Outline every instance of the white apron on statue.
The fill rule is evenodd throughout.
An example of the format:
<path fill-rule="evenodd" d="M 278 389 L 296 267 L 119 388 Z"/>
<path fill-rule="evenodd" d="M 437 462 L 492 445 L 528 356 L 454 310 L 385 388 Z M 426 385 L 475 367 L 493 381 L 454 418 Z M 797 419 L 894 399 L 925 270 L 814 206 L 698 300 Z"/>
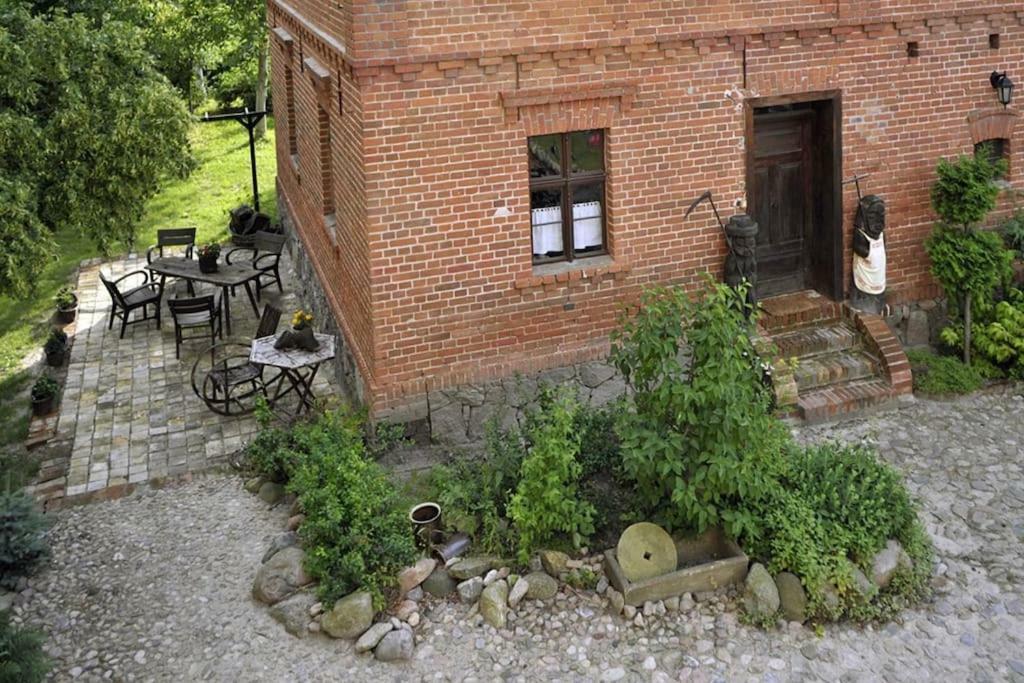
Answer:
<path fill-rule="evenodd" d="M 870 248 L 867 259 L 855 254 L 853 258 L 853 270 L 855 286 L 862 292 L 873 295 L 878 295 L 885 292 L 886 284 L 886 257 L 884 241 L 884 235 L 880 235 L 877 239 L 872 239 L 862 231 L 860 231 L 862 236 L 868 241 Z"/>

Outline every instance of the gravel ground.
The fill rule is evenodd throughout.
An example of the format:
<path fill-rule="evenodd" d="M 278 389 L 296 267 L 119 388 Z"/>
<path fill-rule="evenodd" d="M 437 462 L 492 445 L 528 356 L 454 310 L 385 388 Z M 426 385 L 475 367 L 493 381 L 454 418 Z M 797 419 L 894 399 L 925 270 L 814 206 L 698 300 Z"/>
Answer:
<path fill-rule="evenodd" d="M 643 628 L 605 614 L 602 598 L 592 593 L 561 595 L 554 604 L 523 603 L 507 631 L 499 633 L 465 618 L 469 608 L 455 603 L 425 603 L 413 661 L 387 665 L 353 652 L 350 644 L 315 635 L 299 640 L 288 635 L 248 596 L 255 570 L 270 539 L 285 525 L 284 509 L 269 510 L 234 477 L 210 477 L 186 485 L 60 512 L 53 531 L 54 559 L 15 599 L 15 618 L 46 629 L 56 679 L 270 681 L 547 680 L 663 680 L 726 681 L 843 680 L 1024 681 L 1024 571 L 1021 566 L 1024 533 L 1024 404 L 1017 387 L 994 390 L 953 402 L 922 401 L 898 411 L 844 423 L 799 430 L 799 439 L 873 440 L 888 459 L 906 472 L 912 491 L 923 500 L 926 524 L 938 550 L 934 602 L 884 627 L 831 626 L 819 634 L 793 624 L 768 633 L 738 623 L 735 597 L 726 593 L 700 597 L 691 611 L 648 618 Z"/>

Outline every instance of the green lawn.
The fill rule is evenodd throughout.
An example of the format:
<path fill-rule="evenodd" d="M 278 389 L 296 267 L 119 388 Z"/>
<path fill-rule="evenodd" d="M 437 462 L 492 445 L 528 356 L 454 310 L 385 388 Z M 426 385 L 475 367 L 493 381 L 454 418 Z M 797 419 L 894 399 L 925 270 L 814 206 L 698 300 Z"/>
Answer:
<path fill-rule="evenodd" d="M 230 121 L 194 125 L 191 137 L 192 149 L 199 164 L 187 179 L 168 179 L 161 193 L 152 199 L 140 224 L 136 248 L 142 250 L 154 242 L 157 228 L 197 226 L 199 241 L 223 240 L 227 234 L 228 210 L 242 203 L 252 204 L 247 132 L 240 124 Z M 43 343 L 49 329 L 53 295 L 61 285 L 72 281 L 80 261 L 100 255 L 94 245 L 80 235 L 58 232 L 59 253 L 40 278 L 34 294 L 22 301 L 0 297 L 0 448 L 23 441 L 26 435 L 29 407 L 22 393 L 33 379 L 22 367 L 24 358 Z M 274 131 L 271 119 L 267 137 L 257 144 L 261 210 L 276 218 Z"/>

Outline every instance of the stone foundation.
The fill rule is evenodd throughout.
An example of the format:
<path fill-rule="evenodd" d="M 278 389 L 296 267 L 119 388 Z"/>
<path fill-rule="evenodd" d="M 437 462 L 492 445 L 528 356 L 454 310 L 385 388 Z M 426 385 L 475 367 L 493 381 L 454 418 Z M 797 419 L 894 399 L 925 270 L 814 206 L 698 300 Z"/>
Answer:
<path fill-rule="evenodd" d="M 322 366 L 322 371 L 330 371 L 332 381 L 346 392 L 347 397 L 361 404 L 364 404 L 364 382 L 347 341 L 340 329 L 322 286 L 311 261 L 307 256 L 305 246 L 294 230 L 294 223 L 284 202 L 280 202 L 278 206 L 279 216 L 285 233 L 288 237 L 287 247 L 292 263 L 293 271 L 292 280 L 296 293 L 304 308 L 314 315 L 317 331 L 335 335 L 337 340 L 337 353 L 333 361 Z M 284 316 L 291 316 L 292 311 L 283 311 Z"/>
<path fill-rule="evenodd" d="M 883 316 L 889 327 L 904 346 L 910 348 L 928 346 L 938 346 L 940 342 L 939 334 L 948 323 L 948 307 L 945 299 L 927 299 L 916 302 L 887 306 Z"/>

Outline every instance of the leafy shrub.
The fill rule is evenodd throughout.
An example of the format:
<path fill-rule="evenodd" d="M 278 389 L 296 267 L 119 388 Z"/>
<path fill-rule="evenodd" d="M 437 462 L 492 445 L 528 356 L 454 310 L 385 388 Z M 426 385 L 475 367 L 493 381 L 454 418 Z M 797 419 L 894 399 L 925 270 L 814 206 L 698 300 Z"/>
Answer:
<path fill-rule="evenodd" d="M 38 509 L 32 497 L 21 491 L 0 492 L 0 586 L 10 589 L 14 588 L 19 578 L 29 574 L 39 562 L 48 556 L 49 550 L 46 535 L 48 521 Z"/>
<path fill-rule="evenodd" d="M 31 397 L 33 401 L 41 401 L 56 396 L 59 390 L 59 385 L 53 378 L 47 375 L 43 375 L 37 379 L 31 390 Z"/>
<path fill-rule="evenodd" d="M 1003 223 L 1001 227 L 1004 241 L 1007 247 L 1015 252 L 1017 258 L 1024 258 L 1024 210 L 1017 210 L 1012 217 Z"/>
<path fill-rule="evenodd" d="M 750 511 L 763 517 L 763 533 L 745 538 L 746 552 L 765 561 L 772 574 L 788 570 L 800 577 L 807 591 L 811 617 L 821 619 L 836 619 L 843 615 L 861 619 L 881 618 L 924 595 L 931 570 L 932 550 L 916 516 L 916 509 L 897 471 L 881 461 L 870 448 L 827 444 L 802 450 L 790 449 L 786 469 L 770 493 Z M 868 604 L 854 590 L 853 567 L 870 573 L 871 560 L 890 538 L 899 541 L 915 563 L 913 572 L 905 572 Z"/>
<path fill-rule="evenodd" d="M 518 557 L 521 562 L 527 563 L 532 552 L 561 534 L 569 535 L 575 548 L 580 547 L 593 532 L 594 507 L 588 502 L 577 499 L 578 486 L 582 468 L 577 459 L 580 449 L 580 435 L 576 428 L 577 401 L 565 391 L 541 394 L 541 408 L 531 417 L 527 433 L 529 449 L 521 465 L 518 485 L 508 507 L 508 516 L 514 524 L 518 535 Z"/>
<path fill-rule="evenodd" d="M 44 353 L 49 354 L 62 353 L 67 347 L 68 335 L 60 329 L 52 328 L 44 346 Z"/>
<path fill-rule="evenodd" d="M 273 425 L 273 416 L 265 399 L 261 396 L 256 399 L 255 417 L 260 429 L 256 436 L 246 447 L 249 466 L 258 474 L 276 482 L 285 482 L 290 475 L 298 455 L 293 448 L 294 444 L 289 431 Z"/>
<path fill-rule="evenodd" d="M 3 610 L 0 614 L 0 683 L 35 683 L 43 680 L 50 668 L 49 660 L 42 650 L 44 639 L 43 635 L 36 631 L 17 627 L 10 622 L 10 614 Z"/>
<path fill-rule="evenodd" d="M 57 291 L 54 296 L 55 307 L 59 310 L 68 310 L 75 306 L 77 299 L 73 289 L 70 285 L 62 285 Z"/>
<path fill-rule="evenodd" d="M 977 362 L 969 367 L 956 357 L 937 355 L 928 351 L 916 350 L 908 350 L 907 355 L 912 365 L 913 373 L 914 390 L 919 393 L 934 395 L 965 394 L 970 393 L 978 389 L 984 384 L 985 378 Z"/>
<path fill-rule="evenodd" d="M 575 412 L 574 431 L 580 435 L 579 461 L 582 467 L 582 480 L 590 480 L 596 477 L 606 476 L 617 479 L 621 476 L 621 448 L 618 436 L 615 430 L 615 416 L 618 403 L 594 409 L 589 404 L 581 403 Z"/>
<path fill-rule="evenodd" d="M 937 179 L 932 188 L 931 199 L 934 210 L 946 224 L 967 228 L 980 222 L 995 208 L 999 190 L 995 182 L 1008 169 L 1005 159 L 994 164 L 987 154 L 980 153 L 972 156 L 962 156 L 955 160 L 941 159 L 937 168 Z"/>
<path fill-rule="evenodd" d="M 636 483 L 636 494 L 642 512 L 670 528 L 687 528 L 700 532 L 710 526 L 723 525 L 732 536 L 757 533 L 759 521 L 740 503 L 761 498 L 769 491 L 787 434 L 770 413 L 770 397 L 763 384 L 760 363 L 751 340 L 742 297 L 726 285 L 712 283 L 692 298 L 680 289 L 647 289 L 642 295 L 635 318 L 623 318 L 613 337 L 612 359 L 633 390 L 619 414 L 616 430 L 621 440 L 623 472 Z"/>
<path fill-rule="evenodd" d="M 979 301 L 974 321 L 972 325 L 971 348 L 976 352 L 988 363 L 1004 369 L 1012 377 L 1024 380 L 1024 290 L 1010 289 L 1005 300 L 995 302 L 989 301 Z M 962 350 L 966 342 L 963 323 L 954 323 L 941 332 L 942 342 L 953 348 Z"/>

